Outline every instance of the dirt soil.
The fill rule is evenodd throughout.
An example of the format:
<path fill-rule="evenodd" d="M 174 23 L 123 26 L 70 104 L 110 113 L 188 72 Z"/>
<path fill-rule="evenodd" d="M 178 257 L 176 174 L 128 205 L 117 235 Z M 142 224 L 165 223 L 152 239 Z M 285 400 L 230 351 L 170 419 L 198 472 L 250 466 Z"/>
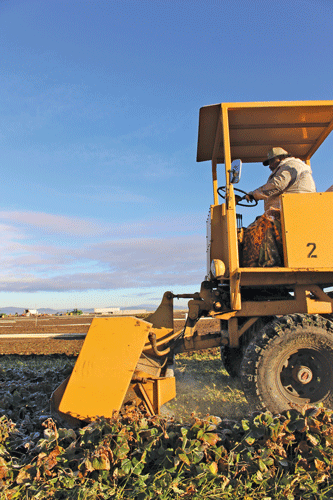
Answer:
<path fill-rule="evenodd" d="M 86 334 L 93 319 L 92 315 L 82 316 L 49 316 L 29 317 L 12 317 L 0 318 L 0 355 L 12 354 L 29 355 L 34 354 L 36 355 L 65 354 L 69 356 L 77 356 L 81 349 L 84 339 L 78 339 L 75 334 Z M 197 330 L 200 335 L 215 332 L 219 330 L 219 321 L 211 319 L 203 319 L 198 323 Z M 185 317 L 184 313 L 176 312 L 174 318 L 175 322 L 174 327 L 176 331 L 184 327 Z M 65 338 L 36 337 L 34 334 L 53 334 L 57 334 L 61 333 L 66 334 L 70 334 Z M 28 338 L 13 338 L 18 334 L 26 334 Z"/>

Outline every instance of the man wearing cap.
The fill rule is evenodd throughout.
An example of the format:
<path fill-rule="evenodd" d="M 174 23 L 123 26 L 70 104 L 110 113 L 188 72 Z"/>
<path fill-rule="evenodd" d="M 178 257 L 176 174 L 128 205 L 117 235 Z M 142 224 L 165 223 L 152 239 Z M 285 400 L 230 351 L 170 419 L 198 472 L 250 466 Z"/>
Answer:
<path fill-rule="evenodd" d="M 271 208 L 280 208 L 280 202 L 279 197 L 282 193 L 289 192 L 300 193 L 313 192 L 317 191 L 312 176 L 311 167 L 299 159 L 290 156 L 287 151 L 280 147 L 274 147 L 268 151 L 267 158 L 263 163 L 264 167 L 269 165 L 271 172 L 266 184 L 249 193 L 246 197 L 246 201 L 257 200 L 264 200 L 264 206 L 265 212 Z"/>
<path fill-rule="evenodd" d="M 315 192 L 316 190 L 310 166 L 299 159 L 290 156 L 288 152 L 280 147 L 274 147 L 267 152 L 267 159 L 263 163 L 266 167 L 268 164 L 271 172 L 266 184 L 247 194 L 245 198 L 248 202 L 254 200 L 264 200 L 264 214 L 256 219 L 244 232 L 243 249 L 243 267 L 262 267 L 283 266 L 283 256 L 281 232 L 280 211 L 280 195 L 285 192 L 292 193 L 300 193 Z"/>

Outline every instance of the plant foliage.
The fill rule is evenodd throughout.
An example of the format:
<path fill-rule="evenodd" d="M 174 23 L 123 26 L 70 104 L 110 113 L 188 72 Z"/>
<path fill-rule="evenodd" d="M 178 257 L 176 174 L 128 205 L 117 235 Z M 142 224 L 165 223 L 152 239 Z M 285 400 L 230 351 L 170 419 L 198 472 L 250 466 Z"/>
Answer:
<path fill-rule="evenodd" d="M 147 417 L 137 412 L 108 419 L 101 418 L 81 428 L 74 429 L 65 427 L 48 413 L 47 403 L 51 387 L 43 385 L 46 379 L 55 384 L 57 376 L 50 373 L 40 381 L 38 391 L 32 392 L 39 372 L 18 368 L 1 370 L 1 401 L 3 415 L 0 419 L 0 500 L 43 499 L 85 500 L 128 499 L 231 499 L 240 498 L 248 500 L 265 499 L 333 499 L 332 465 L 333 461 L 333 413 L 323 408 L 305 408 L 300 412 L 293 409 L 275 417 L 268 413 L 256 413 L 239 421 L 235 421 L 210 415 L 184 424 L 161 417 Z M 15 383 L 16 377 L 25 377 L 25 383 Z M 63 372 L 68 369 L 64 363 Z M 23 394 L 26 398 L 24 407 Z"/>

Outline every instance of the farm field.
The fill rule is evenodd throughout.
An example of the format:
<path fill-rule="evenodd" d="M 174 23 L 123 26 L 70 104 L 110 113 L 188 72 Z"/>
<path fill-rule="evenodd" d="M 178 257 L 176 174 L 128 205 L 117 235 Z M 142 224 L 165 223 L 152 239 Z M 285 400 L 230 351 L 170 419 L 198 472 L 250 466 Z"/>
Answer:
<path fill-rule="evenodd" d="M 199 417 L 209 413 L 220 414 L 223 408 L 224 416 L 241 416 L 250 410 L 242 392 L 239 381 L 232 380 L 224 370 L 219 355 L 219 349 L 215 348 L 199 354 L 190 355 L 186 354 L 176 356 L 175 373 L 177 384 L 177 397 L 163 408 L 165 415 L 171 415 L 180 420 L 189 419 L 194 412 Z M 62 355 L 69 357 L 68 363 L 72 366 L 82 346 L 86 334 L 93 319 L 91 316 L 51 316 L 35 318 L 18 317 L 14 319 L 0 320 L 0 353 L 4 358 L 9 355 L 19 355 L 18 360 L 29 365 L 29 357 L 25 361 L 25 356 L 30 356 L 31 364 L 41 362 L 41 355 L 51 356 Z M 198 323 L 198 333 L 203 334 L 218 330 L 219 326 L 218 320 L 205 319 Z M 183 313 L 175 313 L 175 328 L 179 329 L 183 327 L 185 321 Z M 45 335 L 53 335 L 66 334 L 65 338 L 58 337 L 54 338 Z M 77 338 L 78 333 L 83 338 Z M 13 362 L 15 366 L 15 356 Z"/>
<path fill-rule="evenodd" d="M 68 340 L 48 337 L 43 337 L 43 335 L 50 334 L 69 334 L 75 336 L 74 334 L 86 334 L 93 318 L 88 316 L 44 316 L 40 317 L 8 317 L 4 319 L 0 319 L 0 354 L 48 354 L 61 353 L 69 355 L 77 355 L 81 348 L 84 339 L 74 340 L 69 337 Z M 27 335 L 27 338 L 14 338 L 18 335 Z M 36 334 L 40 334 L 39 338 L 33 335 Z"/>
<path fill-rule="evenodd" d="M 77 339 L 75 334 L 86 334 L 93 319 L 93 315 L 81 315 L 79 316 L 52 316 L 30 317 L 8 317 L 4 319 L 0 319 L 0 354 L 66 354 L 70 356 L 77 355 L 82 347 L 83 339 Z M 220 329 L 218 320 L 209 319 L 199 322 L 198 327 L 199 334 Z M 184 313 L 175 313 L 175 328 L 180 329 L 184 324 Z M 66 338 L 58 338 L 44 337 L 48 334 L 69 334 Z M 27 338 L 14 338 L 18 335 L 27 335 Z M 40 337 L 36 336 L 38 333 Z"/>
<path fill-rule="evenodd" d="M 177 355 L 176 362 L 177 397 L 165 406 L 161 417 L 148 418 L 138 413 L 107 420 L 102 418 L 79 428 L 71 428 L 50 412 L 49 400 L 52 392 L 70 373 L 83 340 L 41 339 L 1 339 L 1 335 L 67 333 L 73 335 L 87 331 L 92 318 L 82 317 L 38 318 L 20 319 L 10 329 L 12 333 L 4 333 L 5 327 L 1 327 L 0 341 L 6 354 L 0 357 L 0 500 L 42 499 L 106 500 L 113 499 L 134 500 L 158 499 L 165 500 L 214 499 L 275 500 L 328 499 L 333 497 L 333 482 L 331 476 L 333 461 L 333 413 L 323 409 L 306 408 L 301 412 L 293 410 L 275 417 L 267 413 L 252 412 L 244 397 L 239 382 L 231 379 L 221 365 L 218 348 L 197 353 Z M 202 322 L 201 331 L 206 332 L 217 326 L 211 320 Z M 42 346 L 48 350 L 47 356 L 41 356 Z M 177 326 L 181 327 L 182 318 L 177 318 Z"/>

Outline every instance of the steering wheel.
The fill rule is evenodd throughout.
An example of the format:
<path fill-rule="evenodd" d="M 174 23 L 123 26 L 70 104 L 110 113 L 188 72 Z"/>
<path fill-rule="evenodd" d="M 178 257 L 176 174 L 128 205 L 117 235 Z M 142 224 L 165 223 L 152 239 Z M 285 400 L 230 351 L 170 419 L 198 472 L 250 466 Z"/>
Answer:
<path fill-rule="evenodd" d="M 250 203 L 242 204 L 244 203 L 235 203 L 239 206 L 250 208 L 250 207 L 254 207 L 258 205 L 258 200 L 253 199 Z M 224 199 L 225 199 L 225 196 L 226 186 L 222 186 L 217 189 L 218 194 Z M 237 188 L 233 188 L 235 189 L 233 190 L 241 193 L 245 195 L 249 194 L 248 193 L 244 191 Z"/>

